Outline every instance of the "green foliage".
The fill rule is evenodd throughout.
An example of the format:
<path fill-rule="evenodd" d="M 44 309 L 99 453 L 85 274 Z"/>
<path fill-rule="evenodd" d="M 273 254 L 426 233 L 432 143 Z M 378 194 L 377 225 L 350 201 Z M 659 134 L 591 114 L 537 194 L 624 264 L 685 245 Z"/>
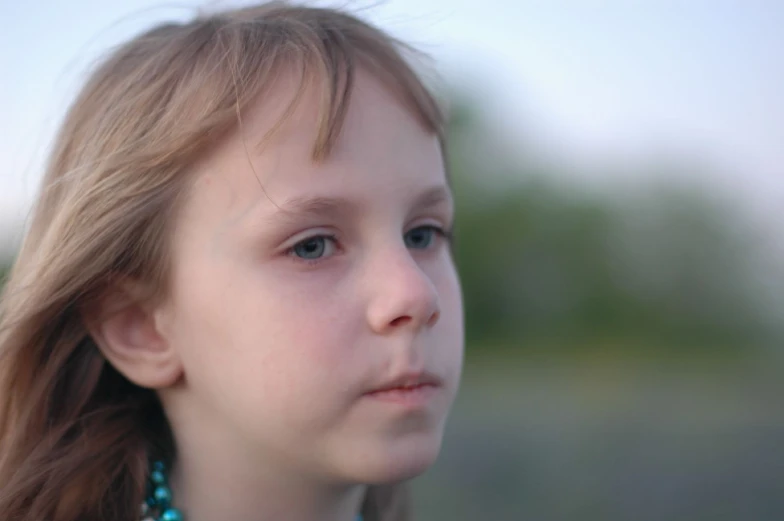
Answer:
<path fill-rule="evenodd" d="M 450 168 L 458 209 L 455 252 L 464 290 L 468 345 L 511 345 L 519 349 L 534 345 L 593 345 L 623 341 L 632 345 L 661 346 L 676 349 L 698 346 L 744 346 L 765 340 L 767 333 L 753 282 L 753 244 L 733 213 L 704 194 L 674 186 L 624 198 L 599 197 L 560 188 L 547 180 L 556 174 L 500 154 L 490 133 L 466 103 L 459 104 L 450 129 L 451 147 Z"/>

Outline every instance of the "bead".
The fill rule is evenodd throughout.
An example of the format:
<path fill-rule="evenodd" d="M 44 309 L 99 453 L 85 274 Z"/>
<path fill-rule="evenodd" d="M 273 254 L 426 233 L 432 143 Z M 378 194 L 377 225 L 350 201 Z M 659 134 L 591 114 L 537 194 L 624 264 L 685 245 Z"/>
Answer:
<path fill-rule="evenodd" d="M 181 513 L 178 509 L 174 508 L 169 508 L 164 511 L 160 517 L 160 521 L 183 521 L 183 517 Z"/>
<path fill-rule="evenodd" d="M 157 487 L 154 492 L 154 499 L 156 503 L 164 508 L 168 506 L 172 498 L 172 495 L 170 490 L 167 486 L 163 485 Z"/>
<path fill-rule="evenodd" d="M 165 464 L 161 461 L 154 461 L 152 465 L 153 470 L 156 470 L 161 472 L 165 472 L 166 468 L 165 469 Z"/>
<path fill-rule="evenodd" d="M 166 483 L 166 478 L 165 474 L 161 471 L 157 470 L 153 470 L 150 475 L 150 479 L 153 484 L 158 485 L 162 485 Z"/>
<path fill-rule="evenodd" d="M 152 484 L 157 485 L 162 485 L 166 483 L 166 476 L 163 471 L 157 470 L 153 470 L 150 474 L 149 478 Z"/>

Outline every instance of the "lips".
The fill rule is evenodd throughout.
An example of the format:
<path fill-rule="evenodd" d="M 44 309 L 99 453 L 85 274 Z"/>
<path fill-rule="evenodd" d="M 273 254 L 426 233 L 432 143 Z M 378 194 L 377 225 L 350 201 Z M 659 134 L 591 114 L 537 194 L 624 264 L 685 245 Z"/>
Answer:
<path fill-rule="evenodd" d="M 391 379 L 381 384 L 377 387 L 368 392 L 375 393 L 394 390 L 411 390 L 423 387 L 441 387 L 443 384 L 442 380 L 435 374 L 425 371 L 420 371 L 416 372 L 408 372 Z"/>

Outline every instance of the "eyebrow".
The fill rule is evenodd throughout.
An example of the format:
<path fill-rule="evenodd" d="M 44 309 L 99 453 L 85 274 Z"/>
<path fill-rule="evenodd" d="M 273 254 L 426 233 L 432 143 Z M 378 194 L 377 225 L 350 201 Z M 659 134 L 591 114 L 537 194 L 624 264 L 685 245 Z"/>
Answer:
<path fill-rule="evenodd" d="M 279 210 L 269 218 L 287 220 L 302 216 L 323 217 L 339 217 L 354 216 L 362 210 L 361 205 L 351 199 L 338 196 L 334 197 L 318 196 L 304 196 L 291 198 L 278 206 Z M 450 202 L 453 198 L 450 191 L 445 185 L 438 185 L 425 190 L 413 200 L 412 207 L 418 209 L 429 208 Z"/>

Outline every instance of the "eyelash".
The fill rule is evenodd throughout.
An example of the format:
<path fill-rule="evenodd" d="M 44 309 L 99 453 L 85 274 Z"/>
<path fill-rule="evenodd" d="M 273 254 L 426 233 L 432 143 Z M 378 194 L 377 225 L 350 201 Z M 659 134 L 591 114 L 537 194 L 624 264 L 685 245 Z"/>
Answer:
<path fill-rule="evenodd" d="M 315 239 L 324 239 L 337 244 L 337 236 L 333 234 L 317 234 L 312 236 L 304 238 L 286 250 L 285 254 L 290 257 L 295 262 L 304 264 L 310 266 L 314 266 L 327 260 L 323 257 L 312 259 L 306 259 L 298 256 L 295 252 L 296 248 L 306 243 Z M 424 225 L 413 228 L 406 233 L 423 229 L 432 230 L 439 238 L 444 240 L 448 243 L 453 242 L 453 233 L 451 229 L 447 229 L 434 225 Z M 433 249 L 433 245 L 423 249 Z"/>

